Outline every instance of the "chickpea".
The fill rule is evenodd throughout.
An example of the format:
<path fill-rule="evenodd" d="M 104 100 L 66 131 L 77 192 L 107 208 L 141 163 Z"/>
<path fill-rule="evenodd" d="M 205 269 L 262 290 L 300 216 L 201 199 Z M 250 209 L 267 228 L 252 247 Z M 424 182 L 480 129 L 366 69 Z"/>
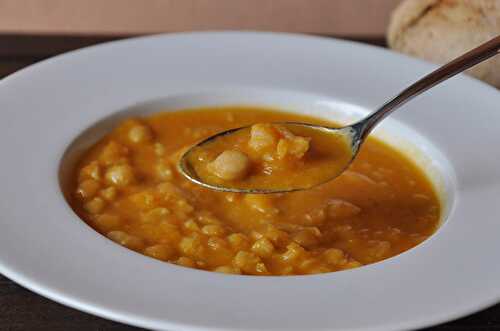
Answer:
<path fill-rule="evenodd" d="M 162 182 L 156 186 L 156 190 L 162 195 L 164 196 L 166 200 L 172 198 L 185 197 L 187 194 L 182 189 L 175 185 L 169 182 Z"/>
<path fill-rule="evenodd" d="M 80 170 L 80 179 L 88 178 L 96 180 L 100 180 L 101 176 L 101 170 L 99 165 L 97 161 L 93 161 L 87 165 Z"/>
<path fill-rule="evenodd" d="M 243 249 L 247 249 L 250 245 L 250 243 L 248 237 L 241 233 L 235 233 L 231 234 L 226 238 L 229 243 L 233 248 L 241 250 Z"/>
<path fill-rule="evenodd" d="M 275 215 L 279 213 L 278 209 L 274 207 L 273 203 L 273 199 L 268 195 L 256 194 L 244 194 L 244 202 L 250 206 L 251 208 L 256 210 L 261 213 L 269 215 Z"/>
<path fill-rule="evenodd" d="M 305 251 L 301 246 L 293 242 L 287 246 L 287 252 L 283 253 L 281 257 L 283 261 L 293 261 L 304 255 Z"/>
<path fill-rule="evenodd" d="M 235 150 L 226 150 L 219 155 L 215 160 L 208 164 L 208 169 L 211 173 L 224 180 L 235 180 L 244 178 L 247 174 L 250 168 L 250 161 L 247 155 L 239 151 Z"/>
<path fill-rule="evenodd" d="M 309 258 L 304 260 L 299 264 L 299 268 L 303 270 L 308 270 L 312 268 L 313 268 L 319 264 L 320 264 L 318 259 L 314 258 Z"/>
<path fill-rule="evenodd" d="M 184 199 L 181 199 L 177 200 L 174 207 L 177 212 L 184 214 L 190 214 L 194 211 L 194 207 L 186 200 Z"/>
<path fill-rule="evenodd" d="M 239 195 L 235 193 L 226 193 L 224 196 L 226 200 L 227 201 L 232 203 L 233 202 L 237 201 L 239 197 Z"/>
<path fill-rule="evenodd" d="M 107 166 L 111 165 L 116 164 L 123 158 L 128 154 L 127 148 L 121 145 L 114 141 L 110 141 L 103 149 L 99 157 L 99 160 L 102 164 Z"/>
<path fill-rule="evenodd" d="M 175 252 L 175 251 L 170 245 L 166 244 L 158 244 L 160 245 L 156 245 L 148 247 L 144 250 L 144 254 L 145 254 L 151 257 L 161 260 L 166 261 L 170 259 L 174 256 Z"/>
<path fill-rule="evenodd" d="M 121 220 L 119 216 L 110 214 L 101 214 L 103 215 L 98 215 L 95 219 L 94 223 L 97 228 L 102 231 L 106 232 L 116 228 L 121 224 Z"/>
<path fill-rule="evenodd" d="M 253 253 L 244 251 L 239 251 L 233 259 L 233 266 L 239 268 L 246 273 L 251 274 L 265 274 L 268 272 L 265 265 L 258 256 Z"/>
<path fill-rule="evenodd" d="M 185 255 L 193 257 L 201 257 L 204 251 L 204 247 L 203 244 L 199 238 L 195 237 L 196 238 L 190 237 L 183 237 L 179 244 L 179 250 Z"/>
<path fill-rule="evenodd" d="M 285 232 L 276 228 L 275 226 L 271 225 L 269 225 L 266 230 L 264 234 L 264 236 L 270 240 L 275 246 L 283 246 L 287 244 L 289 239 L 289 235 Z"/>
<path fill-rule="evenodd" d="M 269 239 L 263 237 L 263 238 L 259 239 L 253 244 L 252 248 L 251 248 L 254 253 L 261 257 L 270 257 L 274 251 L 274 247 L 272 243 Z"/>
<path fill-rule="evenodd" d="M 91 198 L 95 196 L 100 187 L 100 186 L 99 182 L 93 179 L 89 179 L 82 181 L 79 185 L 76 193 L 79 198 L 86 199 Z"/>
<path fill-rule="evenodd" d="M 161 207 L 157 207 L 143 214 L 143 221 L 147 223 L 158 223 L 163 220 L 167 219 L 167 217 L 171 214 L 169 210 L 167 208 Z"/>
<path fill-rule="evenodd" d="M 200 231 L 200 229 L 197 223 L 192 219 L 188 219 L 188 220 L 184 222 L 184 226 L 186 229 L 191 231 L 198 232 Z"/>
<path fill-rule="evenodd" d="M 114 187 L 108 187 L 100 191 L 100 196 L 106 200 L 108 201 L 112 201 L 116 198 L 117 194 L 117 189 Z"/>
<path fill-rule="evenodd" d="M 151 141 L 151 140 L 153 136 L 152 132 L 150 128 L 144 125 L 139 124 L 134 126 L 129 130 L 128 137 L 131 142 L 136 144 L 143 143 Z"/>
<path fill-rule="evenodd" d="M 256 264 L 255 267 L 256 274 L 267 274 L 269 273 L 267 268 L 265 264 L 262 262 L 260 262 Z"/>
<path fill-rule="evenodd" d="M 291 156 L 298 159 L 302 158 L 309 149 L 309 146 L 311 138 L 302 137 L 298 136 L 294 136 L 293 138 L 289 139 L 282 139 L 278 142 L 276 151 L 278 159 L 282 159 L 287 156 Z"/>
<path fill-rule="evenodd" d="M 290 151 L 291 154 L 298 158 L 302 158 L 307 151 L 309 150 L 311 138 L 307 137 L 295 137 L 292 141 Z"/>
<path fill-rule="evenodd" d="M 211 224 L 203 226 L 202 231 L 205 234 L 211 236 L 222 236 L 225 232 L 224 228 L 220 225 L 214 224 Z"/>
<path fill-rule="evenodd" d="M 375 241 L 371 243 L 369 242 L 371 247 L 367 250 L 369 254 L 373 261 L 379 260 L 387 256 L 390 251 L 391 247 L 391 243 L 387 241 Z"/>
<path fill-rule="evenodd" d="M 147 210 L 151 209 L 156 206 L 155 205 L 155 196 L 151 193 L 146 191 L 143 191 L 136 193 L 129 196 L 128 199 L 133 203 L 135 207 L 141 210 Z"/>
<path fill-rule="evenodd" d="M 96 197 L 84 204 L 84 209 L 88 212 L 92 214 L 97 214 L 101 212 L 104 208 L 105 206 L 105 202 L 102 198 L 98 197 Z"/>
<path fill-rule="evenodd" d="M 292 236 L 292 239 L 297 243 L 304 247 L 311 247 L 318 244 L 321 236 L 321 233 L 319 229 L 315 227 L 309 227 L 301 230 L 296 233 Z"/>
<path fill-rule="evenodd" d="M 344 269 L 349 269 L 356 268 L 361 266 L 363 265 L 359 262 L 355 260 L 351 260 L 344 265 Z"/>
<path fill-rule="evenodd" d="M 358 214 L 361 212 L 361 208 L 347 201 L 339 199 L 333 199 L 328 202 L 328 206 L 327 213 L 330 218 L 338 220 L 339 219 L 344 219 L 356 216 Z"/>
<path fill-rule="evenodd" d="M 133 169 L 128 165 L 117 165 L 109 168 L 106 172 L 105 176 L 108 183 L 117 186 L 126 186 L 132 183 L 135 179 Z"/>
<path fill-rule="evenodd" d="M 197 214 L 197 221 L 198 221 L 202 224 L 206 225 L 211 224 L 221 225 L 223 223 L 211 213 L 206 211 L 202 211 Z"/>
<path fill-rule="evenodd" d="M 339 249 L 335 248 L 331 248 L 329 249 L 328 249 L 323 252 L 323 256 L 326 262 L 333 265 L 337 265 L 342 263 L 345 262 L 345 256 L 343 251 Z"/>
<path fill-rule="evenodd" d="M 265 150 L 274 149 L 278 141 L 278 135 L 275 129 L 269 124 L 256 124 L 251 127 L 250 139 L 248 143 L 249 147 L 258 152 L 262 152 Z"/>
<path fill-rule="evenodd" d="M 158 142 L 154 144 L 154 151 L 156 156 L 160 157 L 165 155 L 165 146 L 162 144 Z"/>
<path fill-rule="evenodd" d="M 227 242 L 223 239 L 218 237 L 209 237 L 209 238 L 207 241 L 207 246 L 212 249 L 216 251 L 221 251 L 226 250 L 227 246 Z"/>
<path fill-rule="evenodd" d="M 168 220 L 163 220 L 158 224 L 158 228 L 161 232 L 163 236 L 163 237 L 160 241 L 163 243 L 168 243 L 173 245 L 177 245 L 183 237 L 177 225 L 173 224 Z"/>
<path fill-rule="evenodd" d="M 196 266 L 195 262 L 191 259 L 187 257 L 182 256 L 178 258 L 178 259 L 175 263 L 182 266 L 187 267 L 193 268 Z"/>
<path fill-rule="evenodd" d="M 159 162 L 156 167 L 157 177 L 161 180 L 171 180 L 173 177 L 173 172 L 169 165 L 162 162 Z"/>
<path fill-rule="evenodd" d="M 144 245 L 144 244 L 143 240 L 135 236 L 130 235 L 122 231 L 112 231 L 107 234 L 107 237 L 119 244 L 133 250 L 139 250 L 143 249 Z"/>

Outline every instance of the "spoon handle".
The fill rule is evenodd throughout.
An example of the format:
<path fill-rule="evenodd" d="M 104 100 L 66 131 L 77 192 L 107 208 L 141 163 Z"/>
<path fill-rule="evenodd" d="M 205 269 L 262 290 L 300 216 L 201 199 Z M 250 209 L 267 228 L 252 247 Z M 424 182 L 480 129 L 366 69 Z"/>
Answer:
<path fill-rule="evenodd" d="M 354 124 L 353 127 L 358 132 L 358 136 L 362 141 L 379 122 L 388 115 L 413 98 L 445 80 L 487 59 L 500 53 L 500 35 L 442 66 L 424 77 L 401 92 L 395 97 L 384 104 L 377 110 L 360 121 Z"/>

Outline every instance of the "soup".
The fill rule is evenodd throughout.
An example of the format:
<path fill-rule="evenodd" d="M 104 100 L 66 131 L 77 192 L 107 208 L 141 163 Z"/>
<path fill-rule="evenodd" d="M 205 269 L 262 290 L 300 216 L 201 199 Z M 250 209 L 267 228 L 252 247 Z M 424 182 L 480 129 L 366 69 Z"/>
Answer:
<path fill-rule="evenodd" d="M 334 125 L 327 120 L 256 107 L 222 107 L 160 113 L 148 117 L 128 119 L 119 124 L 115 129 L 85 152 L 75 169 L 69 202 L 79 216 L 98 232 L 121 245 L 150 257 L 182 266 L 225 273 L 253 275 L 298 275 L 330 272 L 353 268 L 383 260 L 412 248 L 430 236 L 438 228 L 441 209 L 438 198 L 428 178 L 411 160 L 386 144 L 371 137 L 364 144 L 357 158 L 343 174 L 334 180 L 306 191 L 264 195 L 230 193 L 213 191 L 188 181 L 177 170 L 179 159 L 192 145 L 216 133 L 230 129 L 260 123 L 292 121 L 326 125 Z M 209 162 L 215 161 L 217 154 L 206 156 Z"/>

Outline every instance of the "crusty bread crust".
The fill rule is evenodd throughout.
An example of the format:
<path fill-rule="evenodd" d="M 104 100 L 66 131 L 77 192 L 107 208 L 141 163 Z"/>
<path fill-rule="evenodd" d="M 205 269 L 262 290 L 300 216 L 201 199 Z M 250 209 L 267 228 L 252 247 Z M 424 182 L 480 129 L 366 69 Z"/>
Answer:
<path fill-rule="evenodd" d="M 390 47 L 401 52 L 437 63 L 444 63 L 488 40 L 500 34 L 500 0 L 404 0 L 393 12 L 387 33 L 388 42 Z M 468 70 L 469 74 L 486 82 L 500 88 L 500 57 L 498 56 Z"/>

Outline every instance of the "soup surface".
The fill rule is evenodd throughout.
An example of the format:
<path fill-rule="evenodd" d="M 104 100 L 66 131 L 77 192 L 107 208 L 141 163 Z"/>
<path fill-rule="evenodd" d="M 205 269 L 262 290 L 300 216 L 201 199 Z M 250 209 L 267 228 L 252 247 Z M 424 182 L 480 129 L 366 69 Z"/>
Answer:
<path fill-rule="evenodd" d="M 190 182 L 177 171 L 178 160 L 193 144 L 218 132 L 255 123 L 293 121 L 333 125 L 326 120 L 271 110 L 249 107 L 224 107 L 160 113 L 146 118 L 126 120 L 86 152 L 75 169 L 73 182 L 68 199 L 78 215 L 97 231 L 123 246 L 154 258 L 188 267 L 227 273 L 258 275 L 286 275 L 324 273 L 357 267 L 389 258 L 413 247 L 429 237 L 438 227 L 440 215 L 440 205 L 435 191 L 421 170 L 402 154 L 374 138 L 369 138 L 348 170 L 334 180 L 309 190 L 282 194 L 259 195 L 216 192 Z"/>

